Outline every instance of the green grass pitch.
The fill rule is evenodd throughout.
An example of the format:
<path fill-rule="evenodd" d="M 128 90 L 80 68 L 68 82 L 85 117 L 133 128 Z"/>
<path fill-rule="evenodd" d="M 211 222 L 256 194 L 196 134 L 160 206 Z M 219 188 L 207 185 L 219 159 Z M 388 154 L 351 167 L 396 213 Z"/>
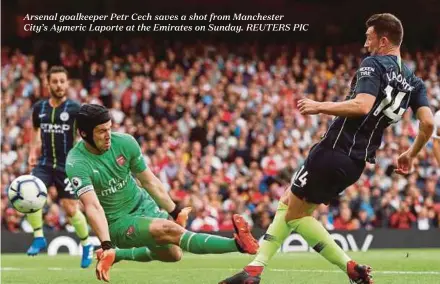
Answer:
<path fill-rule="evenodd" d="M 234 254 L 202 256 L 198 255 L 186 254 L 180 263 L 166 263 L 154 262 L 146 263 L 124 262 L 116 264 L 111 271 L 111 283 L 143 284 L 156 283 L 216 283 L 238 271 L 251 260 L 253 256 Z M 360 263 L 370 264 L 373 268 L 375 283 L 383 284 L 388 283 L 440 283 L 440 249 L 415 249 L 413 250 L 372 250 L 365 253 L 359 252 L 349 254 Z M 80 258 L 61 254 L 53 257 L 45 255 L 40 255 L 36 257 L 29 257 L 19 254 L 1 255 L 1 283 L 7 284 L 30 283 L 40 284 L 55 283 L 100 283 L 95 277 L 94 266 L 84 270 L 79 267 Z M 319 255 L 315 253 L 286 253 L 276 255 L 262 277 L 262 283 L 293 283 L 297 284 L 304 283 L 348 283 L 347 277 L 334 266 L 328 263 Z"/>

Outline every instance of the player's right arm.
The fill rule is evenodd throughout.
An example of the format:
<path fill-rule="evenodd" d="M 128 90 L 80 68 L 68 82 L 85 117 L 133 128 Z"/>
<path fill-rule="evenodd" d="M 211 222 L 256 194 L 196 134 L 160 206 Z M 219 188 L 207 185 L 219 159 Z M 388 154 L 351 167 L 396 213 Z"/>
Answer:
<path fill-rule="evenodd" d="M 302 99 L 297 103 L 301 114 L 319 114 L 319 113 L 336 116 L 347 117 L 357 117 L 367 115 L 372 109 L 377 96 L 380 92 L 380 88 L 381 72 L 380 68 L 373 57 L 368 57 L 362 62 L 360 67 L 357 72 L 357 77 L 356 86 L 354 92 L 354 98 L 340 102 L 318 102 L 306 98 Z"/>
<path fill-rule="evenodd" d="M 102 255 L 98 259 L 96 270 L 96 275 L 99 280 L 103 280 L 107 282 L 110 280 L 109 271 L 113 262 L 114 258 L 114 253 L 113 244 L 111 243 L 107 220 L 103 209 L 100 203 L 92 186 L 88 185 L 90 189 L 78 194 L 80 200 L 83 204 L 84 208 L 88 221 L 101 243 L 101 247 L 103 251 Z"/>
<path fill-rule="evenodd" d="M 41 140 L 40 119 L 39 115 L 40 111 L 40 107 L 41 107 L 39 103 L 38 103 L 33 107 L 32 120 L 33 126 L 30 146 L 30 150 L 29 154 L 28 163 L 31 168 L 35 167 L 37 164 L 39 153 L 39 149 L 41 149 Z"/>
<path fill-rule="evenodd" d="M 101 243 L 105 241 L 110 241 L 110 237 L 109 232 L 107 220 L 105 216 L 104 210 L 100 204 L 95 192 L 92 190 L 79 195 L 79 199 L 83 204 L 85 212 L 88 218 L 88 221 L 97 236 L 101 242 Z"/>
<path fill-rule="evenodd" d="M 41 147 L 41 132 L 40 128 L 33 128 L 32 131 L 32 136 L 30 146 L 30 150 L 29 154 L 28 163 L 31 168 L 35 167 L 37 164 L 38 159 L 39 155 L 39 150 Z"/>
<path fill-rule="evenodd" d="M 105 213 L 98 199 L 94 189 L 90 175 L 90 171 L 85 164 L 78 159 L 72 159 L 72 152 L 71 150 L 66 162 L 66 171 L 67 175 L 76 195 L 83 204 L 85 212 L 88 218 L 88 221 L 101 243 L 110 242 L 110 238 L 107 219 L 106 218 Z"/>
<path fill-rule="evenodd" d="M 440 110 L 436 112 L 434 120 L 435 126 L 435 132 L 433 135 L 433 150 L 435 158 L 436 159 L 439 166 L 440 168 Z"/>

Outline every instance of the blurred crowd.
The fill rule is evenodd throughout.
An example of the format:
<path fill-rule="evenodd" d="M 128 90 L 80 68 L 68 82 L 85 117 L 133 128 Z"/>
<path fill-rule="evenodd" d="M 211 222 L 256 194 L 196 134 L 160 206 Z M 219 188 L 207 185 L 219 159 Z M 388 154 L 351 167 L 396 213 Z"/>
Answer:
<path fill-rule="evenodd" d="M 264 229 L 268 227 L 276 210 L 278 201 L 288 185 L 292 174 L 303 162 L 310 148 L 325 132 L 333 117 L 325 115 L 302 116 L 296 107 L 297 100 L 304 96 L 320 101 L 341 101 L 348 94 L 350 82 L 366 51 L 360 48 L 302 47 L 278 45 L 200 43 L 194 44 L 145 42 L 141 38 L 116 45 L 106 40 L 89 40 L 80 50 L 68 42 L 58 43 L 59 62 L 68 69 L 70 76 L 69 98 L 82 102 L 103 104 L 111 109 L 114 130 L 131 134 L 139 142 L 148 165 L 166 186 L 173 200 L 181 206 L 191 206 L 194 210 L 187 228 L 194 230 L 215 231 L 232 229 L 231 214 L 241 213 L 255 227 Z M 415 171 L 407 178 L 393 174 L 394 164 L 399 154 L 410 146 L 419 129 L 412 112 L 408 110 L 400 122 L 388 128 L 377 156 L 377 164 L 368 164 L 361 178 L 328 206 L 320 205 L 315 216 L 330 230 L 354 230 L 360 228 L 417 228 L 421 230 L 440 227 L 440 170 L 433 154 L 431 139 L 416 161 Z M 50 67 L 43 55 L 23 54 L 20 50 L 3 47 L 1 56 L 2 120 L 1 138 L 2 144 L 1 158 L 2 228 L 12 231 L 32 231 L 23 216 L 11 208 L 6 195 L 8 184 L 17 176 L 29 173 L 27 162 L 32 124 L 31 115 L 33 103 L 49 96 L 46 75 Z M 405 52 L 401 55 L 406 65 L 425 81 L 432 110 L 440 109 L 440 52 L 419 51 L 414 53 Z M 49 187 L 49 201 L 44 211 L 45 231 L 72 230 L 62 209 L 58 206 L 56 190 Z"/>

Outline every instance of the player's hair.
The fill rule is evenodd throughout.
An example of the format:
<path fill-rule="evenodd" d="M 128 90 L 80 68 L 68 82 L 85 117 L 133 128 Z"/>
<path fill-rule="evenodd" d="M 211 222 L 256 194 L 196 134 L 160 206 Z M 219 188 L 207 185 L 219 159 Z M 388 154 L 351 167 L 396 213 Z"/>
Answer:
<path fill-rule="evenodd" d="M 380 14 L 375 14 L 370 17 L 366 22 L 366 28 L 373 27 L 375 31 L 379 37 L 387 37 L 393 45 L 399 46 L 402 43 L 404 30 L 403 31 L 403 26 L 401 22 L 397 17 L 392 14 L 388 13 L 384 13 Z"/>
<path fill-rule="evenodd" d="M 51 67 L 48 73 L 47 78 L 49 80 L 51 75 L 55 73 L 65 73 L 67 78 L 68 76 L 68 71 L 62 66 L 56 65 Z"/>

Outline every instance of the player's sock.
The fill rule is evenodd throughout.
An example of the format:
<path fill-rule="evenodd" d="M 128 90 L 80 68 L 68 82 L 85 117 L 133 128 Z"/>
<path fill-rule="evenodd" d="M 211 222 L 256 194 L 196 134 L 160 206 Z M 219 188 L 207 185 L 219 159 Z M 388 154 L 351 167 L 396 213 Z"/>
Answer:
<path fill-rule="evenodd" d="M 273 257 L 280 247 L 283 242 L 289 235 L 291 231 L 290 227 L 286 224 L 285 217 L 287 212 L 288 206 L 280 201 L 274 218 L 265 235 L 260 245 L 258 253 L 256 257 L 248 266 L 266 266 L 271 258 Z"/>
<path fill-rule="evenodd" d="M 152 261 L 156 259 L 156 254 L 152 252 L 146 247 L 138 247 L 140 248 L 122 249 L 116 249 L 115 256 L 115 262 L 121 261 L 122 260 L 126 260 L 142 262 L 148 262 Z"/>
<path fill-rule="evenodd" d="M 218 254 L 238 251 L 237 245 L 234 239 L 227 238 L 219 236 L 211 235 L 207 234 L 197 233 L 186 231 L 180 238 L 179 246 L 184 250 L 196 254 Z"/>
<path fill-rule="evenodd" d="M 27 220 L 32 227 L 34 231 L 34 238 L 40 237 L 44 237 L 43 228 L 42 209 L 39 210 L 39 211 L 32 213 L 27 214 L 26 217 Z"/>
<path fill-rule="evenodd" d="M 81 242 L 82 245 L 85 246 L 89 244 L 89 234 L 87 222 L 86 218 L 83 213 L 79 210 L 77 210 L 74 216 L 69 218 L 70 223 L 74 226 L 76 234 L 80 238 Z"/>
<path fill-rule="evenodd" d="M 330 262 L 338 266 L 342 270 L 346 273 L 347 262 L 351 260 L 339 246 L 335 242 L 331 237 L 327 230 L 314 218 L 310 216 L 309 216 L 293 220 L 288 222 L 289 227 L 302 236 L 314 250 L 321 254 L 325 258 Z"/>

